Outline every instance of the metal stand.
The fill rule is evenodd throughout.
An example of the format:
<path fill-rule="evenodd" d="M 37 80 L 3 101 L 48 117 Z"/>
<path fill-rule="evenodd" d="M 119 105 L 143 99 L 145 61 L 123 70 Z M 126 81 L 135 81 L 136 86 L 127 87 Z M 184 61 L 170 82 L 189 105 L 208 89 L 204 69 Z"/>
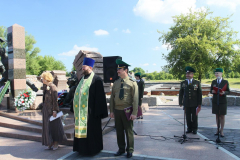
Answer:
<path fill-rule="evenodd" d="M 198 140 L 201 138 L 188 138 L 186 134 L 185 124 L 186 118 L 185 104 L 186 96 L 186 87 L 188 84 L 186 80 L 184 91 L 184 99 L 183 103 L 184 117 L 184 134 L 181 136 L 175 136 L 174 134 L 174 137 L 179 138 L 178 142 L 180 142 L 182 144 L 187 141 L 191 140 L 195 140 L 193 139 Z"/>
<path fill-rule="evenodd" d="M 109 119 L 102 130 L 103 132 L 106 127 L 111 127 L 115 128 L 115 126 L 107 126 L 111 119 L 111 116 Z M 137 134 L 138 133 L 134 131 L 134 128 L 133 131 L 136 136 Z"/>
<path fill-rule="evenodd" d="M 216 144 L 216 149 L 218 149 L 220 144 L 234 144 L 234 142 L 228 141 L 222 142 L 220 139 L 220 135 L 219 137 L 220 133 L 219 131 L 220 127 L 220 117 L 219 119 L 220 115 L 220 111 L 219 100 L 219 82 L 218 84 L 217 99 L 218 113 L 218 125 L 217 123 L 218 138 L 215 140 L 205 139 L 205 141 L 212 141 L 216 143 L 215 146 Z"/>

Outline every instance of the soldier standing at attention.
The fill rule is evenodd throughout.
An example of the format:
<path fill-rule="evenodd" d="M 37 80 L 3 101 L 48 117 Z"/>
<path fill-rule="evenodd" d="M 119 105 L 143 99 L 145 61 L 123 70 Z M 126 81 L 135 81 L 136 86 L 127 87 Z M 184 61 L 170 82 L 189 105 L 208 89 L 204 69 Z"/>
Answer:
<path fill-rule="evenodd" d="M 116 62 L 118 66 L 118 72 L 117 70 L 118 75 L 120 78 L 114 82 L 112 89 L 112 92 L 110 102 L 110 116 L 111 118 L 115 118 L 115 123 L 117 138 L 117 142 L 119 149 L 114 155 L 119 156 L 125 153 L 125 146 L 127 153 L 127 158 L 131 158 L 134 150 L 134 145 L 133 124 L 133 120 L 137 118 L 136 117 L 138 110 L 138 88 L 137 83 L 128 76 L 128 67 L 129 65 L 121 60 L 117 59 Z M 124 109 L 130 107 L 131 105 L 133 109 L 129 122 L 125 114 Z M 125 133 L 126 134 L 127 141 L 127 147 L 126 147 L 125 138 Z"/>
<path fill-rule="evenodd" d="M 141 73 L 139 72 L 134 74 L 136 75 L 135 76 L 138 87 L 139 95 L 139 99 L 138 106 L 139 104 L 139 109 L 142 110 L 141 104 L 142 106 L 142 101 L 144 93 L 144 86 L 145 86 L 144 82 L 141 78 Z M 139 118 L 143 119 L 143 115 L 139 115 L 141 116 L 137 117 L 137 119 L 141 119 Z M 142 111 L 141 112 L 142 114 Z"/>
<path fill-rule="evenodd" d="M 202 94 L 201 83 L 193 78 L 195 71 L 192 67 L 187 66 L 185 69 L 186 73 L 186 80 L 181 82 L 181 84 L 179 94 L 179 102 L 180 108 L 183 104 L 184 105 L 184 109 L 186 113 L 187 129 L 186 133 L 190 133 L 193 132 L 193 134 L 197 134 L 198 124 L 198 117 L 196 114 L 196 108 L 199 107 L 200 109 L 202 102 Z M 185 93 L 185 98 L 184 95 L 184 91 Z"/>

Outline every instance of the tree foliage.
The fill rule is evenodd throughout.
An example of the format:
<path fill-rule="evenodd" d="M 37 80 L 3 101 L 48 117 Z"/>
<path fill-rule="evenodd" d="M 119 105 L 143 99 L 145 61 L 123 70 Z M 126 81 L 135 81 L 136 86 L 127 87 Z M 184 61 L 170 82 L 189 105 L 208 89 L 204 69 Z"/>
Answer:
<path fill-rule="evenodd" d="M 147 73 L 142 77 L 144 77 L 149 80 L 169 80 L 174 79 L 174 76 L 172 74 L 168 73 L 164 72 L 166 71 L 156 72 L 156 71 L 151 73 Z"/>
<path fill-rule="evenodd" d="M 142 75 L 146 73 L 145 72 L 141 67 L 136 67 L 131 71 L 134 73 L 138 73 L 139 71 Z"/>
<path fill-rule="evenodd" d="M 169 32 L 159 32 L 161 35 L 159 39 L 163 44 L 168 44 L 171 49 L 169 53 L 166 56 L 162 55 L 167 62 L 166 68 L 170 68 L 173 75 L 182 80 L 185 76 L 184 71 L 185 66 L 191 66 L 196 69 L 195 79 L 196 77 L 200 80 L 205 77 L 205 73 L 211 72 L 215 68 L 219 67 L 224 68 L 225 71 L 230 70 L 235 66 L 240 64 L 239 59 L 240 55 L 240 51 L 233 48 L 236 46 L 240 47 L 240 41 L 236 38 L 237 32 L 233 30 L 230 26 L 230 17 L 223 18 L 221 17 L 208 17 L 213 13 L 208 9 L 194 12 L 190 9 L 190 14 L 183 14 L 175 16 L 173 18 L 175 25 L 171 27 Z"/>
<path fill-rule="evenodd" d="M 36 43 L 36 41 L 33 35 L 29 34 L 28 35 L 26 31 L 25 36 L 25 44 L 26 62 L 26 74 L 31 75 L 40 75 L 43 71 L 50 70 L 65 70 L 66 72 L 66 68 L 64 64 L 60 61 L 51 56 L 45 56 L 43 57 L 38 55 L 38 52 L 39 54 L 41 50 L 37 47 L 33 47 Z M 7 32 L 6 27 L 0 26 L 0 37 L 4 37 L 5 41 L 7 38 Z M 0 47 L 7 47 L 7 44 L 5 43 L 0 45 L 2 46 Z"/>

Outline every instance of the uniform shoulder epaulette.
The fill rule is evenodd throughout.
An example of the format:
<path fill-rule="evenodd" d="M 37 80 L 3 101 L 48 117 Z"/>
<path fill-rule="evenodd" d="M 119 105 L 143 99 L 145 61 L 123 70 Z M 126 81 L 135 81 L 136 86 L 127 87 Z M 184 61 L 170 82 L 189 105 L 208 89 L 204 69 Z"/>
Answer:
<path fill-rule="evenodd" d="M 131 78 L 128 79 L 134 82 L 137 82 Z"/>

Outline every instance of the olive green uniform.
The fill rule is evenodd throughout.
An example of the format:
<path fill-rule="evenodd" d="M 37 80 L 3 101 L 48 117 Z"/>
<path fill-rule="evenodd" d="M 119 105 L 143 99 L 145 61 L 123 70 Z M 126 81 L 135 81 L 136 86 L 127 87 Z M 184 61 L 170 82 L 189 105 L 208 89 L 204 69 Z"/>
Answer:
<path fill-rule="evenodd" d="M 202 94 L 201 83 L 198 81 L 193 79 L 192 82 L 192 84 L 188 84 L 188 82 L 186 81 L 182 81 L 181 84 L 179 94 L 179 105 L 184 105 L 185 110 L 186 112 L 186 119 L 189 132 L 190 131 L 197 131 L 198 127 L 198 117 L 196 114 L 196 110 L 197 106 L 202 104 Z M 184 103 L 184 92 L 186 86 L 185 99 L 185 105 Z"/>
<path fill-rule="evenodd" d="M 138 107 L 138 88 L 137 83 L 127 76 L 126 78 L 122 79 L 120 78 L 114 82 L 112 89 L 112 92 L 110 102 L 110 113 L 114 113 L 115 119 L 115 124 L 117 137 L 117 141 L 120 153 L 121 152 L 125 152 L 125 146 L 126 148 L 125 140 L 125 136 L 124 132 L 125 130 L 127 141 L 127 146 L 126 151 L 132 153 L 133 153 L 134 149 L 134 144 L 133 125 L 133 121 L 131 120 L 128 121 L 124 111 L 124 107 L 125 108 L 132 106 L 133 106 L 133 110 L 132 115 L 137 115 Z M 121 83 L 123 83 L 123 87 L 124 93 L 123 99 L 119 99 L 119 95 L 121 88 Z M 124 80 L 123 81 L 123 82 L 120 81 Z"/>
<path fill-rule="evenodd" d="M 224 95 L 219 95 L 219 103 L 220 111 L 220 115 L 226 115 L 227 113 L 227 99 L 226 95 L 230 94 L 229 84 L 227 80 L 222 79 L 219 85 L 219 88 L 223 88 L 227 83 L 227 88 Z M 214 114 L 218 114 L 217 98 L 217 94 L 213 94 L 212 105 L 212 113 Z M 212 93 L 213 87 L 218 87 L 217 79 L 212 81 L 210 93 Z"/>

